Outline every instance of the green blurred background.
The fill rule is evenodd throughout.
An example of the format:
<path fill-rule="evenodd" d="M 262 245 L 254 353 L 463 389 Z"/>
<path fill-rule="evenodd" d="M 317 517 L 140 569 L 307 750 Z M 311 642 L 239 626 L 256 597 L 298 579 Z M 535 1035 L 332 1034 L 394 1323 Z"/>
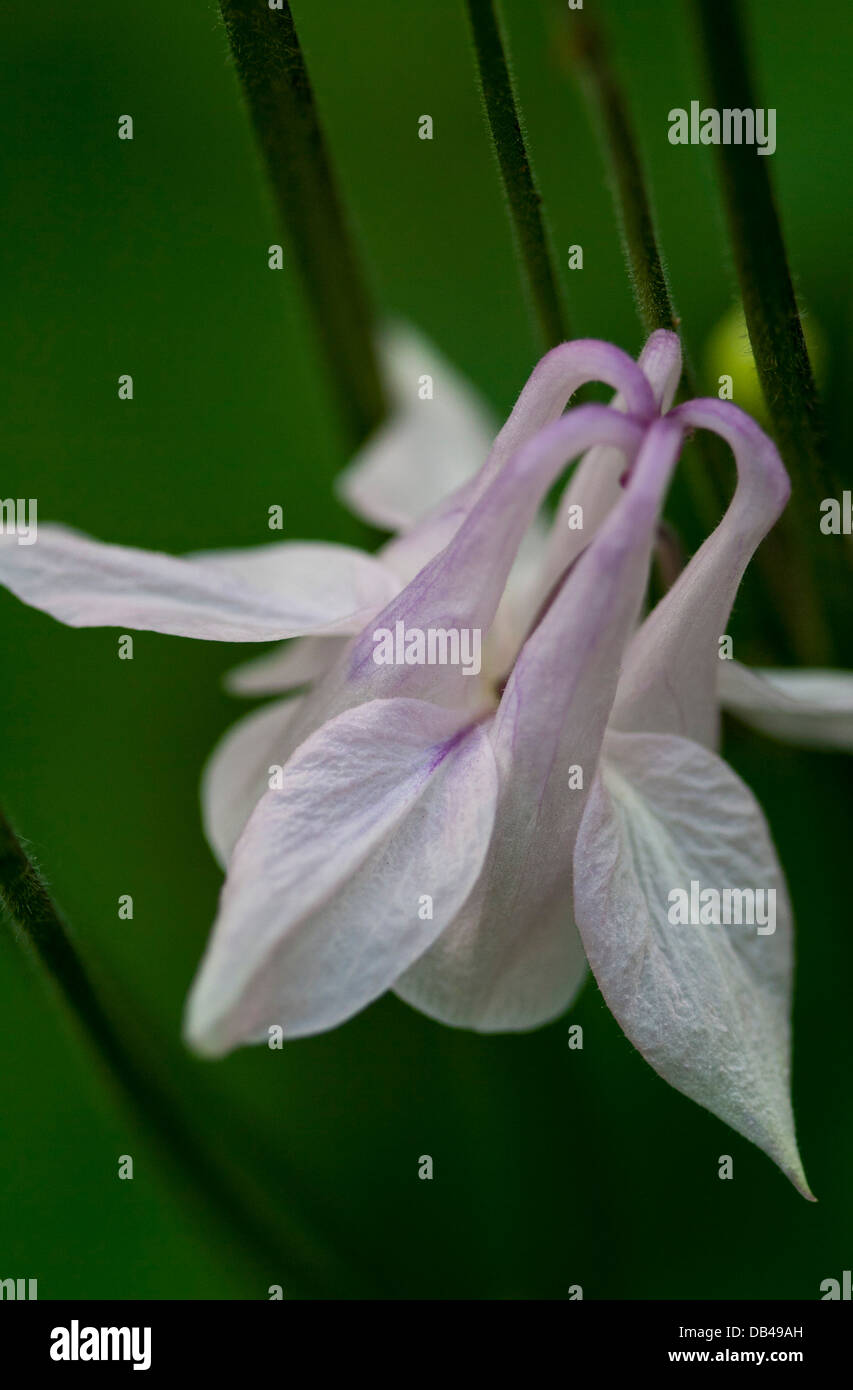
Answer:
<path fill-rule="evenodd" d="M 6 933 L 0 934 L 0 1005 L 5 1045 L 0 1081 L 0 1277 L 38 1277 L 40 1298 L 265 1298 L 272 1283 L 290 1297 L 563 1298 L 572 1283 L 588 1298 L 819 1297 L 819 1282 L 851 1265 L 851 986 L 853 955 L 846 873 L 852 830 L 849 757 L 801 754 L 731 728 L 726 751 L 766 807 L 790 881 L 799 926 L 793 1093 L 803 1156 L 819 1205 L 807 1205 L 759 1152 L 657 1078 L 625 1039 L 591 983 L 567 1018 L 531 1035 L 488 1038 L 442 1028 L 387 997 L 335 1033 L 206 1065 L 186 1057 L 178 1039 L 181 1005 L 213 917 L 221 878 L 199 829 L 198 776 L 213 743 L 248 706 L 221 692 L 221 673 L 256 651 L 138 633 L 133 662 L 117 660 L 115 631 L 70 631 L 2 593 L 2 801 L 33 848 L 118 1018 L 180 1101 L 189 1123 L 269 1210 L 281 1260 L 254 1260 L 111 1091 L 73 1029 Z M 284 506 L 286 536 L 370 543 L 376 538 L 333 501 L 332 481 L 347 459 L 297 283 L 266 268 L 266 246 L 280 240 L 215 4 L 19 3 L 3 18 L 4 208 L 3 496 L 39 498 L 39 520 L 61 520 L 107 540 L 172 551 L 263 543 L 269 505 Z M 479 105 L 461 0 L 293 0 L 337 168 L 380 306 L 419 325 L 505 414 L 538 356 Z M 848 368 L 849 11 L 786 0 L 751 0 L 761 104 L 778 108 L 778 150 L 772 162 L 797 288 L 826 338 L 826 402 L 833 448 L 848 477 L 842 407 Z M 676 301 L 695 358 L 736 294 L 710 149 L 670 147 L 666 112 L 704 94 L 689 10 L 677 0 L 604 5 L 646 157 Z M 583 244 L 585 269 L 564 274 L 575 332 L 641 347 L 599 153 L 582 102 L 553 41 L 561 5 L 504 0 L 514 67 L 535 163 L 558 248 Z M 730 628 L 743 655 L 760 642 L 748 579 Z M 680 495 L 674 518 L 693 539 L 698 530 Z M 718 1155 L 734 1155 L 735 1181 L 717 1180 Z M 119 374 L 134 375 L 135 401 L 117 400 Z M 117 117 L 134 115 L 134 142 L 116 139 Z M 568 1024 L 584 1025 L 584 1051 L 567 1049 Z M 117 1180 L 119 1154 L 134 1156 L 134 1181 Z M 134 921 L 118 921 L 117 898 L 134 895 Z M 418 1156 L 433 1155 L 435 1181 L 417 1179 Z M 436 122 L 432 143 L 416 138 L 422 112 Z"/>

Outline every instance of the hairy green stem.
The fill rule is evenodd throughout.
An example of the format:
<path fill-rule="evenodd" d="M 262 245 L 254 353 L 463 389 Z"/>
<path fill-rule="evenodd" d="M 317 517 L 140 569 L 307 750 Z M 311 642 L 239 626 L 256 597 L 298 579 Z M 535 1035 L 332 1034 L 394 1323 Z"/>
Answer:
<path fill-rule="evenodd" d="M 817 390 L 800 318 L 770 176 L 770 156 L 758 154 L 757 146 L 731 143 L 718 146 L 723 195 L 750 342 L 776 440 L 791 477 L 797 510 L 786 513 L 775 533 L 780 559 L 778 574 L 788 576 L 782 599 L 791 622 L 797 627 L 799 657 L 818 665 L 833 659 L 838 645 L 824 610 L 842 612 L 842 568 L 819 540 L 819 503 L 825 496 L 840 495 L 840 484 L 833 477 L 827 461 Z M 744 10 L 733 0 L 693 0 L 713 104 L 716 109 L 759 109 L 742 20 Z M 791 575 L 795 575 L 796 589 L 791 595 Z"/>
<path fill-rule="evenodd" d="M 771 183 L 769 156 L 760 156 L 755 145 L 729 143 L 718 146 L 724 199 L 748 331 L 756 366 L 779 445 L 796 482 L 813 494 L 825 495 L 827 485 L 818 397 L 797 304 Z M 717 109 L 758 109 L 742 22 L 742 5 L 733 0 L 695 0 L 712 101 Z"/>
<path fill-rule="evenodd" d="M 542 203 L 528 153 L 503 42 L 494 0 L 466 0 L 486 117 L 497 158 L 518 252 L 523 268 L 532 311 L 543 348 L 548 349 L 572 337 L 560 291 L 553 253 L 542 210 Z"/>
<path fill-rule="evenodd" d="M 204 1195 L 220 1221 L 225 1217 L 229 1232 L 236 1231 L 248 1256 L 274 1277 L 287 1260 L 289 1273 L 293 1269 L 293 1253 L 285 1254 L 272 1226 L 248 1204 L 185 1121 L 179 1105 L 151 1080 L 147 1068 L 139 1065 L 103 1007 L 65 925 L 38 872 L 4 814 L 0 810 L 0 903 L 6 910 L 23 945 L 34 954 L 120 1092 L 145 1121 L 196 1191 Z M 309 1268 L 313 1258 L 308 1250 L 302 1250 L 302 1263 Z"/>
<path fill-rule="evenodd" d="M 571 14 L 571 49 L 599 138 L 609 175 L 616 216 L 638 315 L 646 335 L 661 329 L 679 332 L 681 321 L 675 310 L 658 241 L 643 164 L 631 122 L 628 105 L 613 66 L 602 26 L 591 14 L 581 11 Z M 714 525 L 725 503 L 721 485 L 723 451 L 713 437 L 703 432 L 690 456 L 689 483 L 697 511 L 706 525 Z M 679 399 L 691 398 L 698 394 L 693 368 L 685 351 Z"/>
<path fill-rule="evenodd" d="M 337 187 L 310 80 L 288 0 L 278 9 L 270 9 L 265 0 L 220 0 L 222 14 L 258 141 L 285 230 L 286 250 L 298 265 L 314 325 L 329 371 L 350 448 L 356 447 L 383 420 L 385 403 L 369 296 Z"/>
<path fill-rule="evenodd" d="M 594 115 L 610 175 L 615 206 L 631 282 L 640 319 L 647 334 L 661 328 L 677 331 L 680 321 L 675 312 L 659 247 L 641 159 L 630 121 L 628 107 L 610 60 L 601 26 L 593 16 L 584 11 L 571 15 L 575 54 L 586 95 Z"/>
<path fill-rule="evenodd" d="M 606 37 L 598 19 L 584 11 L 571 15 L 572 51 L 598 131 L 610 176 L 616 213 L 639 317 L 647 333 L 662 328 L 678 331 L 681 321 L 674 307 L 659 246 L 641 155 L 632 127 L 628 104 L 609 55 Z M 766 627 L 778 653 L 788 659 L 816 660 L 826 651 L 827 628 L 817 598 L 811 567 L 800 538 L 785 520 L 767 545 L 760 549 L 757 561 L 763 580 Z M 726 503 L 722 488 L 726 449 L 721 439 L 700 431 L 690 453 L 688 475 L 696 509 L 707 523 L 714 526 Z M 679 398 L 695 397 L 699 390 L 689 357 L 686 353 Z"/>

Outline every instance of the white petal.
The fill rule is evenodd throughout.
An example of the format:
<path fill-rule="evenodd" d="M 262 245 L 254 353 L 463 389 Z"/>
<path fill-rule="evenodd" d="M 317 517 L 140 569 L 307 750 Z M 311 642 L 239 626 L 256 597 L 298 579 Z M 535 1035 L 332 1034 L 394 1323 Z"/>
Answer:
<path fill-rule="evenodd" d="M 255 810 L 232 856 L 216 925 L 188 1003 L 186 1034 L 196 1050 L 216 1056 L 243 1042 L 264 1039 L 270 1026 L 280 1025 L 287 1036 L 301 1036 L 336 1026 L 384 992 L 404 969 L 434 941 L 467 897 L 483 862 L 493 822 L 497 779 L 491 747 L 481 727 L 461 731 L 456 717 L 417 700 L 375 702 L 346 712 L 305 741 L 289 763 L 282 790 L 267 792 Z M 432 915 L 424 915 L 426 895 L 432 899 Z"/>
<path fill-rule="evenodd" d="M 586 807 L 575 849 L 575 908 L 578 927 L 603 996 L 626 1034 L 656 1071 L 675 1088 L 699 1102 L 769 1154 L 805 1196 L 810 1195 L 797 1150 L 789 1096 L 789 1025 L 792 961 L 790 909 L 784 880 L 762 813 L 750 791 L 716 755 L 693 741 L 666 734 L 610 734 L 605 744 L 603 767 Z M 694 880 L 702 890 L 775 890 L 776 932 L 760 935 L 755 925 L 674 925 L 669 920 L 673 889 L 689 892 Z"/>
<path fill-rule="evenodd" d="M 382 354 L 391 400 L 390 420 L 370 438 L 338 480 L 338 489 L 352 510 L 388 530 L 405 530 L 469 478 L 484 462 L 498 429 L 491 412 L 471 385 L 459 374 L 428 340 L 408 327 L 397 326 L 384 336 Z M 418 390 L 424 376 L 432 378 L 433 399 L 420 399 Z"/>
<path fill-rule="evenodd" d="M 399 978 L 393 988 L 399 997 L 414 1008 L 443 1023 L 484 1033 L 529 1031 L 540 1027 L 565 1013 L 587 974 L 585 954 L 573 920 L 571 893 L 565 886 L 548 894 L 539 893 L 531 909 L 515 894 L 511 869 L 503 873 L 499 859 L 487 883 L 478 884 L 465 907 L 432 947 Z M 490 911 L 500 903 L 499 890 L 504 889 L 512 906 L 498 915 Z M 567 862 L 571 860 L 571 845 L 561 846 Z"/>
<path fill-rule="evenodd" d="M 233 694 L 250 696 L 282 693 L 313 682 L 328 671 L 342 650 L 345 638 L 320 636 L 303 638 L 273 649 L 262 656 L 231 669 L 226 675 L 224 681 L 226 689 Z"/>
<path fill-rule="evenodd" d="M 749 669 L 734 661 L 724 661 L 720 663 L 718 691 L 722 704 L 746 723 L 777 739 L 806 747 L 853 750 L 853 672 L 823 669 L 789 670 Z"/>
<path fill-rule="evenodd" d="M 399 591 L 402 586 L 390 569 L 378 558 L 355 547 L 325 542 L 302 542 L 288 541 L 247 548 L 192 553 L 185 558 L 206 571 L 210 569 L 231 575 L 281 603 L 297 604 L 306 611 L 298 633 L 354 634 Z"/>
<path fill-rule="evenodd" d="M 522 540 L 493 621 L 484 650 L 484 670 L 496 682 L 505 677 L 510 670 L 540 606 L 542 562 L 548 533 L 547 525 L 541 516 L 537 516 Z"/>
<path fill-rule="evenodd" d="M 203 775 L 201 791 L 202 813 L 205 834 L 220 864 L 224 867 L 255 806 L 270 786 L 270 772 L 274 766 L 281 767 L 290 754 L 285 742 L 295 714 L 302 703 L 302 699 L 294 698 L 264 707 L 241 719 L 229 729 L 213 750 Z"/>
<path fill-rule="evenodd" d="M 60 526 L 40 526 L 36 545 L 20 547 L 13 536 L 0 536 L 0 581 L 25 602 L 74 627 L 115 626 L 221 641 L 266 641 L 319 632 L 357 632 L 374 611 L 389 601 L 400 585 L 375 558 L 341 545 L 281 543 L 239 551 L 210 552 L 182 557 L 101 543 Z"/>

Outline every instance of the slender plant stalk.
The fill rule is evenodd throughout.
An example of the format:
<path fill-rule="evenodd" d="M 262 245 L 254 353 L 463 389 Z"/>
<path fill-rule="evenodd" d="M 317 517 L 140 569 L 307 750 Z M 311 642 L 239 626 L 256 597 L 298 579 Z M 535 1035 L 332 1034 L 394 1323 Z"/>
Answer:
<path fill-rule="evenodd" d="M 632 127 L 628 104 L 612 63 L 603 29 L 597 18 L 585 11 L 571 15 L 572 51 L 599 134 L 610 177 L 616 211 L 638 314 L 646 333 L 662 328 L 678 331 L 681 321 L 675 310 L 660 249 L 640 151 Z M 757 562 L 763 581 L 766 624 L 776 649 L 789 658 L 798 655 L 804 660 L 817 660 L 825 654 L 829 639 L 802 539 L 783 521 L 770 542 L 759 550 Z M 716 437 L 703 431 L 696 438 L 688 477 L 696 508 L 707 524 L 715 524 L 726 503 L 722 489 L 725 447 Z M 699 391 L 689 356 L 686 352 L 679 398 L 695 397 Z"/>
<path fill-rule="evenodd" d="M 152 1130 L 197 1191 L 203 1194 L 220 1221 L 227 1220 L 229 1232 L 237 1232 L 247 1254 L 264 1270 L 275 1275 L 287 1260 L 288 1273 L 293 1270 L 293 1252 L 285 1254 L 272 1226 L 250 1207 L 184 1120 L 180 1107 L 149 1078 L 147 1068 L 139 1065 L 103 1007 L 76 950 L 67 929 L 38 872 L 2 811 L 0 811 L 0 899 L 23 945 L 34 954 L 121 1093 Z M 311 1263 L 310 1252 L 302 1251 L 304 1264 Z"/>
<path fill-rule="evenodd" d="M 562 300 L 552 247 L 543 214 L 542 203 L 529 157 L 506 56 L 494 0 L 466 0 L 486 117 L 497 158 L 518 252 L 523 268 L 533 315 L 543 348 L 548 349 L 571 337 L 567 316 Z"/>
<path fill-rule="evenodd" d="M 222 14 L 258 141 L 285 230 L 285 255 L 290 254 L 298 265 L 318 338 L 323 350 L 350 448 L 359 445 L 384 417 L 385 404 L 369 296 L 337 187 L 308 72 L 288 0 L 278 9 L 270 9 L 265 0 L 219 0 Z"/>
<path fill-rule="evenodd" d="M 616 215 L 637 312 L 646 335 L 661 329 L 678 333 L 682 322 L 675 309 L 658 240 L 642 158 L 633 130 L 627 102 L 612 64 L 603 28 L 590 12 L 580 11 L 571 15 L 571 50 L 598 134 L 609 176 Z M 713 437 L 704 432 L 698 436 L 698 447 L 693 453 L 688 477 L 696 508 L 706 525 L 714 525 L 724 506 L 722 486 L 722 451 Z M 695 397 L 698 393 L 693 367 L 685 350 L 679 399 Z"/>
<path fill-rule="evenodd" d="M 754 145 L 721 144 L 718 148 L 724 198 L 751 347 L 778 442 L 795 480 L 812 494 L 826 495 L 828 481 L 823 455 L 823 439 L 817 391 L 801 323 L 770 178 L 770 157 L 760 157 Z M 712 101 L 717 108 L 757 109 L 756 92 L 751 73 L 742 21 L 743 0 L 695 0 Z"/>
<path fill-rule="evenodd" d="M 602 146 L 610 174 L 615 205 L 631 282 L 640 318 L 647 335 L 658 329 L 678 330 L 680 322 L 674 308 L 659 247 L 640 154 L 631 125 L 628 107 L 610 60 L 602 29 L 590 12 L 581 11 L 571 15 L 574 49 L 585 92 L 598 126 Z"/>
<path fill-rule="evenodd" d="M 796 575 L 798 591 L 785 606 L 791 620 L 798 623 L 800 656 L 816 664 L 834 660 L 839 642 L 826 621 L 824 610 L 843 612 L 842 567 L 835 563 L 835 554 L 819 544 L 819 503 L 826 496 L 840 496 L 840 485 L 828 465 L 817 390 L 800 318 L 770 176 L 770 159 L 748 144 L 718 146 L 724 201 L 751 347 L 776 439 L 792 480 L 794 495 L 800 504 L 798 520 L 805 518 L 808 526 L 794 525 L 789 511 L 777 529 L 786 573 Z M 717 109 L 758 109 L 743 24 L 743 7 L 732 0 L 693 0 L 706 66 L 712 102 Z"/>

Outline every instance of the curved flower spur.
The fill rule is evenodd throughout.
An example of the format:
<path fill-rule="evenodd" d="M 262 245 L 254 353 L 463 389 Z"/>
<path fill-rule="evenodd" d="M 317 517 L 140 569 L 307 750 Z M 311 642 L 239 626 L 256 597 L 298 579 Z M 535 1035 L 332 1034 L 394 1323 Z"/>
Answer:
<path fill-rule="evenodd" d="M 789 1102 L 791 920 L 784 880 L 760 809 L 750 791 L 716 754 L 718 645 L 746 564 L 788 500 L 788 480 L 773 444 L 738 407 L 712 399 L 669 408 L 681 368 L 678 340 L 662 331 L 651 337 L 638 364 L 614 346 L 590 340 L 563 344 L 540 361 L 480 471 L 371 558 L 343 547 L 288 545 L 178 558 L 98 544 L 59 528 L 41 527 L 36 547 L 0 543 L 0 578 L 23 599 L 74 625 L 117 624 L 223 640 L 265 640 L 310 634 L 308 641 L 236 673 L 242 689 L 281 689 L 313 679 L 309 693 L 271 705 L 241 722 L 217 750 L 205 780 L 206 817 L 211 838 L 228 868 L 216 924 L 187 1005 L 186 1036 L 199 1052 L 217 1056 L 280 1027 L 291 1038 L 334 1027 L 389 989 L 443 1022 L 487 1031 L 529 1029 L 560 1015 L 576 996 L 588 961 L 621 1028 L 659 1073 L 766 1151 L 807 1197 Z M 661 509 L 686 430 L 716 430 L 734 450 L 739 482 L 727 514 L 650 615 L 639 621 Z M 669 908 L 673 891 L 692 883 L 755 887 L 776 898 L 773 932 L 706 921 L 674 926 Z M 399 487 L 400 454 L 392 441 L 412 425 L 399 415 L 343 482 L 368 508 Z M 409 635 L 482 633 L 487 663 L 480 672 L 449 660 L 429 663 Z M 568 461 L 581 457 L 547 540 L 538 509 Z M 563 407 L 583 382 L 597 378 L 619 392 L 611 406 Z M 774 688 L 764 705 L 781 716 L 797 734 L 797 699 Z M 746 673 L 740 700 L 748 713 L 762 710 L 764 681 Z M 445 436 L 478 437 L 463 395 Z M 392 660 L 377 658 L 379 633 L 405 635 Z M 803 711 L 808 733 L 822 722 L 819 688 Z"/>

